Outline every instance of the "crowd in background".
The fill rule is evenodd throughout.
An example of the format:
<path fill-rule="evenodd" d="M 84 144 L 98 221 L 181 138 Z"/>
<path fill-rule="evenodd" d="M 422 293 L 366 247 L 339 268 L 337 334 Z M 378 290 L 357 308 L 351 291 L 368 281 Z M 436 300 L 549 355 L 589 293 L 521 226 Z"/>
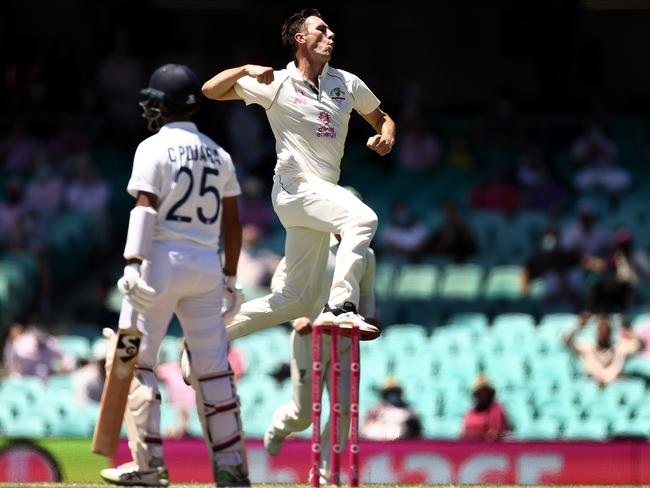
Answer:
<path fill-rule="evenodd" d="M 483 247 L 473 216 L 488 211 L 513 219 L 521 211 L 535 211 L 547 216 L 548 223 L 538 238 L 538 246 L 513 264 L 522 265 L 521 290 L 525 296 L 534 280 L 542 279 L 545 300 L 569 300 L 575 309 L 597 313 L 629 310 L 647 300 L 639 286 L 649 278 L 648 244 L 637 237 L 635 228 L 621 227 L 613 231 L 600 224 L 601 212 L 588 198 L 596 193 L 607 197 L 606 211 L 615 211 L 636 183 L 605 123 L 578 122 L 556 137 L 506 126 L 487 129 L 477 124 L 444 136 L 433 116 L 404 90 L 396 153 L 386 161 L 366 161 L 355 168 L 356 160 L 345 159 L 343 171 L 378 165 L 387 177 L 404 172 L 416 179 L 436 179 L 442 171 L 458 171 L 472 184 L 468 191 L 437 206 L 416 207 L 407 187 L 394 193 L 373 244 L 379 260 L 414 263 L 444 259 L 454 263 L 466 263 L 494 250 Z M 102 313 L 110 286 L 106 281 L 119 257 L 123 240 L 114 238 L 114 228 L 125 216 L 110 213 L 115 200 L 123 200 L 133 150 L 137 141 L 147 136 L 138 111 L 139 91 L 148 82 L 145 61 L 129 53 L 126 39 L 118 36 L 113 51 L 99 64 L 95 79 L 80 87 L 75 112 L 63 111 L 40 63 L 5 67 L 5 101 L 12 118 L 5 120 L 0 135 L 0 172 L 3 191 L 0 200 L 0 252 L 4 255 L 27 252 L 38 264 L 37 296 L 29 311 L 37 311 L 39 317 L 20 317 L 22 322 L 6 328 L 3 364 L 9 375 L 32 375 L 43 378 L 53 374 L 75 372 L 82 399 L 97 402 L 103 375 L 103 350 L 79 363 L 67 356 L 48 332 L 59 311 L 52 298 L 63 298 L 76 290 L 60 290 L 51 279 L 48 232 L 58 216 L 70 211 L 91 214 L 99 234 L 87 237 L 94 248 L 87 289 L 97 291 L 97 301 L 87 316 L 99 331 L 113 316 Z M 233 155 L 242 185 L 240 214 L 243 225 L 243 245 L 239 274 L 242 283 L 254 293 L 267 288 L 283 247 L 271 245 L 279 228 L 270 204 L 269 193 L 273 163 L 273 145 L 262 113 L 244 109 L 241 103 L 215 108 L 206 103 L 198 123 Z M 602 384 L 617 379 L 627 358 L 649 346 L 625 327 L 622 336 L 633 345 L 625 348 L 611 336 L 607 315 L 603 315 L 595 341 L 587 346 L 567 336 L 567 345 L 580 356 L 586 373 Z M 418 415 L 403 397 L 398 378 L 380 387 L 381 402 L 369 412 L 362 432 L 369 439 L 392 439 L 422 436 Z M 489 378 L 480 376 L 473 391 L 474 404 L 464 419 L 463 436 L 469 439 L 500 440 L 512 429 Z M 182 394 L 174 361 L 161 364 L 158 373 L 178 395 L 178 405 L 194 404 Z M 99 165 L 96 155 L 112 151 L 118 157 Z M 569 168 L 558 168 L 556 155 L 566 152 Z M 236 347 L 230 360 L 238 362 Z"/>

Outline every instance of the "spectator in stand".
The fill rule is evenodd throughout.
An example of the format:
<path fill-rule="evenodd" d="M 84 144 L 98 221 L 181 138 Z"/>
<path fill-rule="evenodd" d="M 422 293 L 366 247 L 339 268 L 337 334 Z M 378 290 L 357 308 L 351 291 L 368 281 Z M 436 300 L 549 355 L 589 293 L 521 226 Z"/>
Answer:
<path fill-rule="evenodd" d="M 474 187 L 470 196 L 470 200 L 473 207 L 477 209 L 497 211 L 509 215 L 514 214 L 519 207 L 520 203 L 519 191 L 516 184 L 509 178 L 503 170 L 495 170 L 486 180 Z"/>
<path fill-rule="evenodd" d="M 634 248 L 632 234 L 627 228 L 620 228 L 615 235 L 615 246 L 610 255 L 605 259 L 595 256 L 586 256 L 583 260 L 583 266 L 592 273 L 595 278 L 590 292 L 589 303 L 589 309 L 608 312 L 626 311 L 638 298 L 636 290 L 640 281 L 650 275 L 650 261 L 645 253 Z"/>
<path fill-rule="evenodd" d="M 491 441 L 498 441 L 503 439 L 508 432 L 512 430 L 504 408 L 495 400 L 496 396 L 496 391 L 489 383 L 485 376 L 480 375 L 477 379 L 473 392 L 474 406 L 466 413 L 463 421 L 462 438 L 466 440 Z"/>
<path fill-rule="evenodd" d="M 627 359 L 638 352 L 643 348 L 643 343 L 640 339 L 629 327 L 627 321 L 623 321 L 623 329 L 616 344 L 612 339 L 612 329 L 610 321 L 610 315 L 606 313 L 601 313 L 598 320 L 596 341 L 576 337 L 587 325 L 593 313 L 585 311 L 580 316 L 578 323 L 566 333 L 564 340 L 567 346 L 580 357 L 585 373 L 592 378 L 602 387 L 621 377 L 624 365 Z"/>
<path fill-rule="evenodd" d="M 26 326 L 16 323 L 11 326 L 7 340 L 4 347 L 4 363 L 8 371 L 9 376 L 17 377 L 24 376 L 35 376 L 44 379 L 55 373 L 71 371 L 75 365 L 75 360 L 61 350 L 55 338 L 46 332 L 42 326 L 34 324 Z"/>
<path fill-rule="evenodd" d="M 462 216 L 457 205 L 452 202 L 449 202 L 444 205 L 443 212 L 443 221 L 439 227 L 435 230 L 431 239 L 431 251 L 435 254 L 439 254 L 451 256 L 456 263 L 463 262 L 477 250 L 477 242 L 474 234 L 469 226 Z"/>
<path fill-rule="evenodd" d="M 63 180 L 54 170 L 50 162 L 45 158 L 45 154 L 41 152 L 41 157 L 36 166 L 32 178 L 27 185 L 25 198 L 27 206 L 32 210 L 44 216 L 49 217 L 56 215 L 61 208 L 63 202 L 64 186 Z"/>
<path fill-rule="evenodd" d="M 407 201 L 401 200 L 394 203 L 391 208 L 389 222 L 385 227 L 381 235 L 381 239 L 383 250 L 392 255 L 406 258 L 410 261 L 418 261 L 422 256 L 426 252 L 430 238 L 430 231 L 426 225 L 417 218 L 410 204 Z"/>
<path fill-rule="evenodd" d="M 20 254 L 25 253 L 35 257 L 37 264 L 38 300 L 41 313 L 46 313 L 50 310 L 51 288 L 51 279 L 49 263 L 49 252 L 46 240 L 46 220 L 41 212 L 29 207 L 22 195 L 22 188 L 16 180 L 10 180 L 7 189 L 7 201 L 0 205 L 0 242 L 7 251 Z"/>
<path fill-rule="evenodd" d="M 15 247 L 21 220 L 23 215 L 26 211 L 26 206 L 24 202 L 23 191 L 21 184 L 16 178 L 10 178 L 6 183 L 4 200 L 0 202 L 0 248 L 8 248 Z"/>
<path fill-rule="evenodd" d="M 69 160 L 77 156 L 87 153 L 90 149 L 90 140 L 86 133 L 80 128 L 73 115 L 69 113 L 64 113 L 61 117 L 58 132 L 54 133 L 47 143 L 47 154 L 51 161 L 55 161 L 59 164 L 63 164 L 67 167 Z"/>
<path fill-rule="evenodd" d="M 472 173 L 476 168 L 476 161 L 470 149 L 466 138 L 458 134 L 451 139 L 449 149 L 447 155 L 446 162 L 449 167 L 462 169 Z"/>
<path fill-rule="evenodd" d="M 90 158 L 89 154 L 85 153 L 76 157 L 74 172 L 70 181 L 67 186 L 66 190 L 65 199 L 66 205 L 70 210 L 94 214 L 95 218 L 99 218 L 102 222 L 106 220 L 105 213 L 110 200 L 110 188 L 108 182 L 99 175 Z"/>
<path fill-rule="evenodd" d="M 367 439 L 385 441 L 403 439 L 419 438 L 422 434 L 422 428 L 421 423 L 416 413 L 405 401 L 402 396 L 402 387 L 392 378 L 388 378 L 381 389 L 381 402 L 369 410 L 366 417 L 361 430 L 361 436 Z"/>
<path fill-rule="evenodd" d="M 0 141 L 0 158 L 4 163 L 4 168 L 9 171 L 27 174 L 31 171 L 35 164 L 40 147 L 39 141 L 29 133 L 28 127 L 29 123 L 26 119 L 20 119 L 14 125 L 11 132 L 5 138 Z"/>
<path fill-rule="evenodd" d="M 585 191 L 601 189 L 609 193 L 619 194 L 629 188 L 631 181 L 631 177 L 628 171 L 616 163 L 617 153 L 615 145 L 604 133 L 600 127 L 593 125 L 585 130 L 574 142 L 572 148 L 572 156 L 574 161 L 579 168 L 574 177 L 574 185 L 580 191 Z"/>
<path fill-rule="evenodd" d="M 240 254 L 238 268 L 240 276 L 239 281 L 243 287 L 268 287 L 274 272 L 281 258 L 281 257 L 265 247 L 261 246 L 260 242 L 262 235 L 260 230 L 255 224 L 245 224 L 242 228 L 242 248 Z"/>
<path fill-rule="evenodd" d="M 74 400 L 75 404 L 80 405 L 99 404 L 106 376 L 105 365 L 107 348 L 105 339 L 93 346 L 92 358 L 89 362 L 71 373 L 74 387 Z"/>
<path fill-rule="evenodd" d="M 635 327 L 635 332 L 636 334 L 644 344 L 643 349 L 640 353 L 645 359 L 650 359 L 650 320 L 647 319 L 650 317 L 650 306 L 646 305 L 645 319 L 637 325 Z"/>
<path fill-rule="evenodd" d="M 522 206 L 532 209 L 545 211 L 556 215 L 561 209 L 563 205 L 565 197 L 565 193 L 560 184 L 554 180 L 542 156 L 541 151 L 537 148 L 531 148 L 525 152 L 520 160 L 518 165 L 516 177 L 521 190 Z"/>
<path fill-rule="evenodd" d="M 397 157 L 398 166 L 402 169 L 430 172 L 434 170 L 439 166 L 441 158 L 441 144 L 439 139 L 427 124 L 426 120 L 420 117 L 416 117 L 405 123 L 400 135 L 401 140 L 399 146 Z"/>
<path fill-rule="evenodd" d="M 94 229 L 95 233 L 92 240 L 102 254 L 106 255 L 110 250 L 112 243 L 110 238 L 111 232 L 111 220 L 107 210 L 111 198 L 110 187 L 107 181 L 99 175 L 90 158 L 89 154 L 85 153 L 76 157 L 74 173 L 66 189 L 65 200 L 66 206 L 70 211 L 91 214 L 95 222 Z"/>
<path fill-rule="evenodd" d="M 589 202 L 583 202 L 579 205 L 578 214 L 578 219 L 568 226 L 564 228 L 561 234 L 561 245 L 564 250 L 577 253 L 582 257 L 589 255 L 595 256 L 600 255 L 607 251 L 611 243 L 607 230 L 598 225 L 595 211 L 593 205 Z"/>
<path fill-rule="evenodd" d="M 580 268 L 580 257 L 577 252 L 563 249 L 560 245 L 559 231 L 555 225 L 550 225 L 545 231 L 540 241 L 540 248 L 526 260 L 522 273 L 521 290 L 523 296 L 527 296 L 530 290 L 531 282 L 536 279 L 543 279 L 544 296 L 547 301 L 554 301 L 566 298 L 576 304 L 582 302 L 583 286 L 583 279 Z"/>

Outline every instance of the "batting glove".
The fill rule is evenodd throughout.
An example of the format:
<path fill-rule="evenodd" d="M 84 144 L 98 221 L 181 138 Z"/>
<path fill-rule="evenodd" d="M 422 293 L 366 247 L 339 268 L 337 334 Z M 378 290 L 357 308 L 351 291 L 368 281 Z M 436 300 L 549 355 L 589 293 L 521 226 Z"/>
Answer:
<path fill-rule="evenodd" d="M 156 291 L 146 283 L 146 281 L 141 277 L 139 264 L 134 263 L 127 265 L 124 269 L 124 275 L 118 280 L 117 285 L 118 289 L 125 297 L 130 304 L 139 312 L 143 312 L 151 308 L 156 296 Z"/>
<path fill-rule="evenodd" d="M 244 301 L 244 294 L 241 286 L 237 282 L 236 276 L 224 276 L 224 298 L 225 304 L 222 308 L 222 314 L 225 322 L 232 320 L 239 311 Z"/>

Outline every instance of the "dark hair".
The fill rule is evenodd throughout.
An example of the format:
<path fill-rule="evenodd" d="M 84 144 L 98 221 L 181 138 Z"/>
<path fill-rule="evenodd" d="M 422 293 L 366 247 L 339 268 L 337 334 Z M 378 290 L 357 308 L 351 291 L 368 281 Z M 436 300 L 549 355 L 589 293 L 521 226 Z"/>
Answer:
<path fill-rule="evenodd" d="M 294 38 L 296 33 L 301 32 L 304 27 L 304 24 L 308 17 L 315 16 L 321 18 L 322 17 L 319 11 L 313 8 L 304 8 L 290 16 L 284 23 L 281 30 L 282 44 L 294 55 L 296 51 L 296 47 Z"/>

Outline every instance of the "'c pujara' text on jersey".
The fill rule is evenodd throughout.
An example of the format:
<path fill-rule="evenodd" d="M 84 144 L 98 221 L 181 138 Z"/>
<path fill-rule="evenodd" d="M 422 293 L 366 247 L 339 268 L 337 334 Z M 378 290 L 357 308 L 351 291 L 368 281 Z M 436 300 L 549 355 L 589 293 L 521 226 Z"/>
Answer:
<path fill-rule="evenodd" d="M 139 191 L 152 193 L 159 198 L 158 221 L 153 237 L 154 241 L 180 241 L 218 250 L 221 222 L 221 199 L 240 195 L 240 189 L 230 155 L 207 136 L 201 133 L 193 122 L 173 122 L 166 125 L 156 134 L 143 141 L 138 147 L 134 158 L 133 171 L 127 189 L 135 197 Z"/>

